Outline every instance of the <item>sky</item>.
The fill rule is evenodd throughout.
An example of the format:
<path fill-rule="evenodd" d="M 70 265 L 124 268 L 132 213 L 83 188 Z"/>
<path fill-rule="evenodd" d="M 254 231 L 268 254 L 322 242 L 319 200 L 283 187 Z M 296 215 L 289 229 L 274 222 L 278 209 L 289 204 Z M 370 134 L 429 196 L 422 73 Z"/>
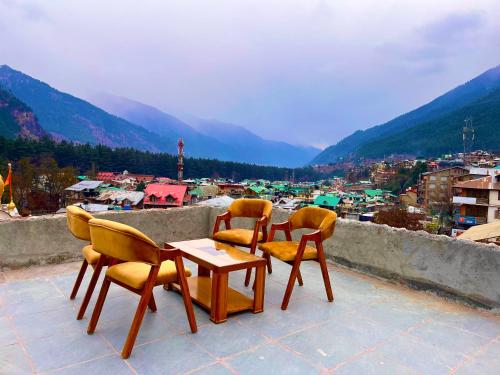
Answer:
<path fill-rule="evenodd" d="M 262 137 L 324 148 L 357 130 L 382 123 L 411 110 L 500 63 L 500 1 L 496 0 L 383 0 L 216 0 L 107 1 L 85 0 L 56 0 L 30 1 L 0 0 L 0 64 L 7 64 L 66 92 L 85 97 L 92 92 L 103 92 L 129 98 L 155 106 L 167 112 L 223 121 L 242 125 Z"/>

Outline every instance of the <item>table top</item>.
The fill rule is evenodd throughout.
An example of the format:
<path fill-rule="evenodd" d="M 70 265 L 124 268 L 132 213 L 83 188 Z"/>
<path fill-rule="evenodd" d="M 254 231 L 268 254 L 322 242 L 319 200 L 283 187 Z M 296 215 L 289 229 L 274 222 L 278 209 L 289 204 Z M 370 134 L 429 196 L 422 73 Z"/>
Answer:
<path fill-rule="evenodd" d="M 201 239 L 167 243 L 169 245 L 180 249 L 184 257 L 211 270 L 226 271 L 230 271 L 255 267 L 266 263 L 265 259 L 251 254 L 247 251 L 244 251 L 230 245 L 221 243 L 208 238 Z"/>

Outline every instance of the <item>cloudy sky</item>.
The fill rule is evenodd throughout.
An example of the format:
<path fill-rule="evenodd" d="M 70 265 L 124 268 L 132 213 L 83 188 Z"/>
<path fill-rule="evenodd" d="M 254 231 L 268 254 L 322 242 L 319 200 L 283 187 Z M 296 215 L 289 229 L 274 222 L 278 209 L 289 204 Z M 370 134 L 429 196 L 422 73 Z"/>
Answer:
<path fill-rule="evenodd" d="M 135 99 L 174 113 L 182 113 L 240 124 L 267 138 L 283 140 L 293 143 L 326 146 L 353 132 L 381 123 L 412 109 L 500 63 L 500 1 L 496 0 L 363 0 L 225 0 L 93 1 L 46 0 L 42 1 L 0 0 L 0 61 L 72 94 L 85 96 L 92 91 L 101 91 Z"/>

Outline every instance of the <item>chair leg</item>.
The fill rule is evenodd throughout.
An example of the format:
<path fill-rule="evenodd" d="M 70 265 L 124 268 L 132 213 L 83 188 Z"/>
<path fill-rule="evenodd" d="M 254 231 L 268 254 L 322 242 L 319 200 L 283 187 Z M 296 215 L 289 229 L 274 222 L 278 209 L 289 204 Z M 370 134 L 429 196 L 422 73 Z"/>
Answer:
<path fill-rule="evenodd" d="M 288 306 L 289 302 L 297 276 L 300 271 L 300 269 L 299 271 L 301 259 L 298 259 L 294 262 L 290 276 L 285 293 L 282 303 L 281 308 L 282 310 L 286 310 Z"/>
<path fill-rule="evenodd" d="M 152 293 L 148 305 L 152 313 L 157 311 L 157 308 L 154 297 L 154 293 Z"/>
<path fill-rule="evenodd" d="M 251 278 L 252 268 L 248 268 L 246 272 L 246 274 L 244 284 L 247 287 L 248 286 Z"/>
<path fill-rule="evenodd" d="M 133 348 L 134 344 L 145 314 L 147 308 L 152 295 L 152 291 L 155 284 L 157 275 L 159 271 L 160 266 L 153 266 L 151 270 L 147 281 L 142 292 L 140 301 L 138 306 L 129 332 L 122 351 L 121 356 L 125 359 L 129 358 Z"/>
<path fill-rule="evenodd" d="M 77 316 L 77 320 L 81 320 L 84 316 L 87 307 L 89 303 L 96 285 L 100 275 L 102 268 L 106 261 L 106 257 L 103 255 L 101 255 L 95 268 L 91 279 L 86 292 Z"/>
<path fill-rule="evenodd" d="M 297 279 L 300 286 L 303 286 L 303 281 L 300 270 L 299 268 L 297 275 Z"/>
<path fill-rule="evenodd" d="M 327 296 L 329 302 L 332 302 L 334 299 L 333 291 L 332 290 L 328 272 L 326 262 L 322 245 L 322 243 L 317 244 L 318 253 L 318 257 L 321 269 L 325 287 Z"/>
<path fill-rule="evenodd" d="M 267 261 L 267 266 L 268 274 L 272 274 L 272 267 L 271 256 L 268 252 L 267 255 L 265 252 Z"/>
<path fill-rule="evenodd" d="M 251 277 L 252 272 L 252 268 L 248 268 L 246 272 L 246 274 L 244 284 L 247 288 L 248 287 Z M 256 249 L 256 243 L 254 247 L 253 245 L 250 249 L 250 254 L 255 255 Z"/>
<path fill-rule="evenodd" d="M 71 300 L 75 299 L 83 278 L 88 266 L 88 263 L 86 259 L 84 259 L 79 272 L 73 288 L 70 297 Z"/>
<path fill-rule="evenodd" d="M 98 299 L 94 308 L 91 319 L 88 326 L 87 331 L 88 334 L 93 334 L 97 325 L 109 288 L 110 284 L 111 283 L 109 279 L 105 278 L 101 287 L 101 289 L 99 294 Z"/>
<path fill-rule="evenodd" d="M 176 269 L 178 277 L 178 281 L 180 286 L 183 299 L 188 320 L 192 333 L 197 333 L 197 327 L 196 320 L 190 294 L 188 285 L 183 262 L 182 257 L 178 256 L 175 260 Z"/>

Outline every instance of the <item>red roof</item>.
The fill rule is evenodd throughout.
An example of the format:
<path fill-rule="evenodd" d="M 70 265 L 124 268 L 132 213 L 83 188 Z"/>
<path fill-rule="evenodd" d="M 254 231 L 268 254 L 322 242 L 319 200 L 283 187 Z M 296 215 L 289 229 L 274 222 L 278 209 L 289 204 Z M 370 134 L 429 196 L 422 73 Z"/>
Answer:
<path fill-rule="evenodd" d="M 113 172 L 98 172 L 97 175 L 97 179 L 101 180 L 106 179 L 113 179 L 115 175 Z"/>
<path fill-rule="evenodd" d="M 165 206 L 182 206 L 184 201 L 186 199 L 187 185 L 180 185 L 158 184 L 155 183 L 147 185 L 145 192 L 144 204 L 156 205 Z"/>

